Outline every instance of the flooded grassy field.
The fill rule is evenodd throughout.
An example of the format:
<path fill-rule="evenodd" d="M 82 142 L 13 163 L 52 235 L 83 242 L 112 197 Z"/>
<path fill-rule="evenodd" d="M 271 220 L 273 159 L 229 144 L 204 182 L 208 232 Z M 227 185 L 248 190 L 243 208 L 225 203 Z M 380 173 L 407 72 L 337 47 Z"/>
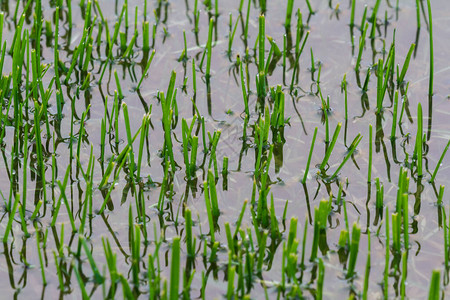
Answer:
<path fill-rule="evenodd" d="M 450 179 L 448 150 L 450 143 L 450 70 L 448 40 L 450 32 L 450 2 L 443 0 L 390 1 L 236 0 L 94 0 L 0 0 L 0 78 L 1 122 L 0 198 L 2 202 L 0 228 L 0 290 L 3 298 L 82 299 L 244 299 L 444 299 L 449 292 L 450 204 L 444 187 Z"/>

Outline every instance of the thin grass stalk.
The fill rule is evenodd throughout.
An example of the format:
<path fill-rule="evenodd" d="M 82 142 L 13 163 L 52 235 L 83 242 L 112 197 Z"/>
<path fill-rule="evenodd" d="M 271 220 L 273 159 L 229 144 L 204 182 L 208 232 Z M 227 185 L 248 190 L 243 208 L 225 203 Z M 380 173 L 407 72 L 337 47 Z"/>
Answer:
<path fill-rule="evenodd" d="M 430 98 L 433 96 L 433 91 L 434 71 L 434 60 L 433 39 L 433 31 L 432 18 L 431 1 L 427 0 L 428 15 L 429 29 L 429 38 L 430 56 L 429 65 L 430 63 L 429 70 L 430 68 L 429 81 L 429 90 L 428 94 Z"/>
<path fill-rule="evenodd" d="M 150 32 L 149 23 L 148 21 L 144 21 L 142 25 L 143 26 L 142 31 L 143 31 L 142 36 L 143 34 L 143 44 L 142 48 L 145 52 L 146 51 L 150 50 Z"/>
<path fill-rule="evenodd" d="M 100 273 L 99 269 L 98 269 L 94 259 L 85 239 L 84 236 L 80 235 L 79 236 L 79 240 L 82 246 L 85 251 L 87 259 L 89 263 L 94 274 L 94 282 L 97 284 L 101 284 L 104 280 L 103 276 Z"/>
<path fill-rule="evenodd" d="M 36 231 L 35 237 L 36 235 L 36 241 L 38 253 L 38 256 L 41 270 L 41 274 L 43 286 L 46 286 L 47 284 L 45 268 L 44 266 L 45 266 L 41 248 L 40 233 L 39 231 Z"/>
<path fill-rule="evenodd" d="M 258 257 L 257 268 L 258 273 L 262 274 L 263 270 L 263 266 L 265 257 L 265 254 L 267 250 L 267 246 L 266 244 L 268 236 L 268 233 L 265 229 L 262 233 L 262 235 L 259 242 L 258 243 L 259 250 L 258 253 Z"/>
<path fill-rule="evenodd" d="M 247 8 L 246 19 L 244 30 L 244 40 L 246 41 L 248 38 L 248 31 L 250 15 L 251 4 L 251 0 L 248 0 L 248 4 Z"/>
<path fill-rule="evenodd" d="M 23 171 L 22 178 L 23 176 L 22 191 L 22 207 L 24 212 L 26 211 L 27 187 L 27 176 L 28 168 L 26 167 L 28 163 L 28 123 L 25 123 L 24 131 L 23 150 Z"/>
<path fill-rule="evenodd" d="M 417 25 L 417 29 L 420 29 L 421 25 L 421 23 L 420 18 L 421 20 L 420 13 L 420 6 L 419 1 L 421 0 L 417 0 L 415 1 L 416 3 L 416 15 Z"/>
<path fill-rule="evenodd" d="M 247 119 L 250 115 L 248 103 L 248 93 L 245 86 L 245 82 L 243 68 L 242 64 L 243 64 L 242 60 L 240 60 L 239 69 L 240 67 L 240 72 L 241 84 L 242 92 L 244 103 L 245 111 Z"/>
<path fill-rule="evenodd" d="M 447 225 L 447 219 L 445 211 L 445 208 L 442 207 L 442 204 L 439 204 L 441 202 L 439 199 L 442 199 L 444 187 L 442 186 L 441 185 L 440 189 L 438 203 L 438 209 L 442 209 L 443 219 L 443 225 L 444 247 L 444 265 L 447 270 L 448 270 L 449 266 L 449 243 L 450 243 Z"/>
<path fill-rule="evenodd" d="M 192 62 L 192 85 L 194 94 L 194 98 L 195 100 L 195 96 L 197 92 L 196 75 L 195 60 L 193 57 Z"/>
<path fill-rule="evenodd" d="M 351 11 L 350 26 L 352 26 L 352 28 L 355 24 L 354 25 L 355 9 L 355 0 L 352 0 L 351 3 Z"/>
<path fill-rule="evenodd" d="M 274 202 L 273 193 L 271 193 L 271 200 L 270 213 L 270 217 L 271 223 L 270 221 L 271 231 L 271 237 L 272 239 L 276 239 L 280 237 L 281 234 L 278 226 L 278 222 L 275 213 L 275 207 Z"/>
<path fill-rule="evenodd" d="M 405 249 L 409 249 L 409 223 L 408 204 L 408 195 L 409 194 L 405 193 L 402 195 L 403 209 L 403 225 L 404 241 L 404 245 Z"/>
<path fill-rule="evenodd" d="M 316 64 L 314 58 L 313 50 L 311 46 L 310 50 L 311 58 L 311 70 L 310 68 L 311 76 L 311 77 L 314 82 L 314 74 L 316 70 Z M 345 77 L 347 75 L 344 75 L 344 79 Z"/>
<path fill-rule="evenodd" d="M 311 5 L 310 0 L 305 0 L 309 11 L 309 14 L 313 15 L 314 14 L 315 14 L 314 10 L 313 10 Z"/>
<path fill-rule="evenodd" d="M 132 37 L 129 44 L 124 52 L 123 51 L 122 58 L 129 58 L 130 56 L 133 52 L 132 50 L 134 45 L 136 41 L 138 35 L 136 30 Z"/>
<path fill-rule="evenodd" d="M 83 300 L 89 300 L 90 298 L 86 290 L 86 288 L 82 278 L 79 272 L 78 267 L 73 264 L 73 270 L 75 274 L 77 281 L 80 287 L 81 295 Z"/>
<path fill-rule="evenodd" d="M 297 233 L 297 227 L 298 219 L 294 217 L 291 218 L 291 219 L 288 236 L 287 241 L 287 248 L 289 252 L 293 252 L 294 250 L 294 249 L 292 248 L 294 244 L 294 240 L 296 239 Z"/>
<path fill-rule="evenodd" d="M 30 235 L 27 229 L 27 223 L 25 217 L 25 211 L 21 204 L 19 209 L 19 214 L 21 221 L 21 226 L 24 233 L 24 237 L 28 238 Z"/>
<path fill-rule="evenodd" d="M 418 103 L 418 107 L 417 120 L 418 123 L 417 128 L 416 143 L 415 147 L 416 157 L 416 161 L 417 173 L 418 177 L 422 177 L 423 175 L 422 167 L 423 157 L 423 141 L 422 143 L 423 135 L 423 122 L 422 111 L 422 107 L 420 103 Z"/>
<path fill-rule="evenodd" d="M 392 213 L 392 246 L 395 251 L 399 252 L 401 247 L 400 238 L 401 219 L 400 215 L 396 212 L 397 213 Z"/>
<path fill-rule="evenodd" d="M 430 282 L 429 294 L 428 295 L 428 300 L 438 300 L 441 298 L 440 295 L 441 294 L 440 287 L 440 270 L 433 270 Z"/>
<path fill-rule="evenodd" d="M 344 106 L 345 116 L 345 120 L 348 120 L 348 90 L 347 88 L 348 84 L 346 79 L 346 75 L 345 73 L 342 81 L 341 84 L 341 92 L 344 91 Z"/>
<path fill-rule="evenodd" d="M 316 294 L 316 299 L 318 300 L 322 300 L 323 296 L 324 279 L 325 273 L 325 269 L 324 264 L 322 258 L 319 258 L 318 268 L 319 268 L 318 272 L 318 276 Z"/>
<path fill-rule="evenodd" d="M 377 114 L 380 114 L 382 110 L 383 98 L 383 83 L 384 71 L 385 71 L 383 67 L 384 66 L 383 59 L 380 58 L 378 61 L 377 68 Z"/>
<path fill-rule="evenodd" d="M 214 22 L 213 18 L 211 18 L 209 24 L 208 38 L 206 46 L 207 57 L 207 61 L 206 70 L 205 76 L 207 80 L 211 77 L 210 72 L 211 66 L 212 52 L 212 48 L 213 30 L 213 26 Z"/>
<path fill-rule="evenodd" d="M 134 157 L 133 144 L 134 139 L 131 133 L 130 122 L 127 104 L 124 101 L 122 104 L 122 109 L 124 117 L 126 131 L 127 137 L 128 146 L 130 149 L 129 154 L 130 158 L 129 165 L 129 176 L 131 177 L 131 181 L 134 186 L 134 172 L 136 168 L 135 165 Z"/>
<path fill-rule="evenodd" d="M 217 193 L 216 188 L 214 175 L 210 169 L 208 172 L 208 185 L 210 192 L 210 197 L 212 209 L 213 216 L 214 218 L 218 218 L 220 214 L 220 212 L 218 204 Z"/>
<path fill-rule="evenodd" d="M 373 141 L 372 126 L 373 125 L 369 124 L 369 151 L 368 170 L 368 183 L 371 183 L 372 173 L 372 166 L 373 152 L 372 154 L 373 146 Z"/>
<path fill-rule="evenodd" d="M 242 208 L 237 221 L 235 227 L 236 225 L 235 233 L 234 231 L 233 238 L 237 237 L 237 233 L 238 233 L 243 220 L 244 215 L 245 211 L 248 201 L 247 199 L 246 199 L 243 204 Z"/>
<path fill-rule="evenodd" d="M 399 94 L 397 89 L 395 92 L 394 100 L 394 104 L 392 121 L 391 136 L 390 135 L 391 140 L 395 140 L 396 136 L 397 121 L 398 103 Z"/>
<path fill-rule="evenodd" d="M 366 22 L 364 27 L 364 24 L 363 27 L 364 29 L 361 36 L 359 40 L 359 48 L 358 55 L 356 60 L 355 69 L 356 72 L 359 73 L 361 63 L 362 55 L 364 50 L 365 44 L 366 35 L 368 27 L 368 25 Z"/>
<path fill-rule="evenodd" d="M 354 275 L 355 271 L 356 261 L 359 249 L 359 242 L 360 238 L 361 230 L 360 226 L 356 223 L 354 223 L 353 226 L 352 233 L 352 237 L 350 246 L 350 250 L 349 259 L 346 278 L 352 278 Z"/>
<path fill-rule="evenodd" d="M 381 1 L 382 0 L 376 0 L 372 13 L 371 19 L 372 21 L 371 33 L 370 37 L 371 39 L 375 38 L 375 34 L 377 22 L 377 15 L 378 11 Z"/>
<path fill-rule="evenodd" d="M 119 274 L 118 276 L 120 281 L 122 285 L 123 297 L 123 299 L 135 299 L 135 297 L 129 284 L 127 280 L 122 274 Z"/>
<path fill-rule="evenodd" d="M 415 43 L 411 44 L 411 45 L 402 68 L 401 72 L 398 77 L 397 84 L 398 86 L 404 82 L 404 79 L 406 75 L 406 73 L 408 69 L 412 54 L 413 54 L 415 47 Z"/>
<path fill-rule="evenodd" d="M 257 84 L 257 91 L 258 97 L 264 97 L 266 94 L 266 83 L 265 60 L 265 38 L 266 40 L 265 31 L 265 19 L 264 15 L 260 15 L 259 20 L 259 32 L 257 41 L 258 43 L 258 54 L 259 52 L 258 61 L 258 74 L 256 78 Z"/>
<path fill-rule="evenodd" d="M 318 246 L 319 242 L 319 230 L 320 230 L 318 222 L 316 221 L 318 218 L 319 214 L 319 210 L 316 206 L 315 208 L 314 215 L 314 224 L 313 239 L 311 252 L 310 259 L 311 262 L 315 261 L 317 257 Z"/>
<path fill-rule="evenodd" d="M 208 218 L 208 222 L 210 230 L 211 242 L 214 243 L 215 241 L 215 232 L 214 221 L 213 210 L 210 198 L 209 191 L 209 183 L 208 181 L 204 181 L 204 186 L 205 188 L 204 193 L 205 203 L 207 211 Z"/>
<path fill-rule="evenodd" d="M 362 134 L 358 134 L 355 138 L 350 146 L 346 156 L 345 155 L 344 159 L 336 170 L 336 172 L 335 170 L 332 176 L 331 174 L 331 178 L 335 178 L 339 172 L 345 164 L 350 158 L 353 154 L 358 146 L 359 142 L 361 142 L 362 138 Z"/>
<path fill-rule="evenodd" d="M 434 182 L 438 171 L 446 154 L 450 146 L 450 140 L 449 140 L 441 155 L 434 171 L 431 177 L 430 182 Z"/>
<path fill-rule="evenodd" d="M 364 282 L 362 298 L 363 300 L 367 300 L 368 298 L 369 279 L 371 267 L 371 234 L 369 229 L 367 232 L 368 244 L 368 248 L 366 266 L 365 271 Z"/>
<path fill-rule="evenodd" d="M 286 14 L 285 21 L 285 25 L 284 23 L 285 28 L 290 28 L 292 15 L 294 0 L 288 0 L 287 3 Z"/>
<path fill-rule="evenodd" d="M 123 99 L 124 97 L 122 90 L 121 85 L 117 72 L 117 70 L 114 70 L 114 76 L 119 99 Z"/>
<path fill-rule="evenodd" d="M 139 90 L 144 79 L 147 75 L 155 54 L 155 50 L 153 50 L 145 68 L 141 78 L 136 88 L 138 90 Z"/>
<path fill-rule="evenodd" d="M 191 170 L 190 165 L 188 153 L 188 144 L 190 139 L 190 135 L 188 131 L 189 131 L 186 120 L 183 117 L 182 122 L 182 140 L 183 152 L 184 160 L 186 168 L 186 174 L 188 179 L 192 178 L 191 177 L 190 170 Z"/>
<path fill-rule="evenodd" d="M 328 162 L 329 159 L 336 143 L 338 137 L 342 124 L 339 122 L 336 127 L 331 141 L 330 145 L 327 150 L 324 158 L 320 166 L 320 169 L 323 170 Z"/>
<path fill-rule="evenodd" d="M 292 72 L 292 77 L 290 86 L 290 90 L 292 91 L 294 87 L 294 85 L 295 79 L 298 73 L 299 66 L 299 62 L 301 54 L 302 54 L 310 33 L 310 31 L 307 31 L 301 47 L 300 48 L 297 55 L 296 56 L 293 73 Z M 319 82 L 319 78 L 320 76 L 319 74 L 318 77 L 317 82 Z M 320 66 L 319 69 L 320 71 Z M 318 73 L 320 74 L 320 72 Z"/>
<path fill-rule="evenodd" d="M 170 295 L 169 299 L 171 300 L 175 300 L 179 299 L 179 288 L 180 266 L 180 239 L 179 237 L 175 237 L 172 241 L 172 257 L 171 261 L 170 284 Z"/>
<path fill-rule="evenodd" d="M 173 90 L 175 82 L 176 77 L 175 72 L 172 72 L 171 81 L 170 80 L 167 96 L 167 98 L 164 97 L 164 93 L 162 92 L 159 93 L 161 101 L 163 114 L 163 123 L 165 142 L 164 152 L 170 162 L 172 170 L 175 170 L 176 164 L 173 153 L 173 149 L 171 129 L 172 124 L 173 112 L 173 108 L 172 104 L 173 98 Z"/>
<path fill-rule="evenodd" d="M 43 203 L 43 202 L 41 199 L 36 205 L 34 210 L 31 216 L 30 215 L 30 220 L 35 220 L 37 217 L 39 213 L 41 207 Z"/>
<path fill-rule="evenodd" d="M 389 210 L 388 206 L 386 206 L 385 213 L 385 219 L 384 217 L 385 225 L 385 236 L 386 234 L 385 241 L 385 262 L 384 279 L 383 284 L 384 282 L 384 288 L 383 286 L 384 294 L 384 299 L 388 299 L 389 291 L 388 278 L 389 280 L 389 272 L 390 252 L 390 238 L 389 217 Z"/>
<path fill-rule="evenodd" d="M 151 108 L 150 106 L 150 111 L 148 114 L 144 115 L 142 122 L 140 136 L 140 140 L 138 156 L 137 171 L 137 180 L 141 180 L 141 172 L 142 160 L 144 153 L 144 146 L 145 140 L 148 135 L 149 126 L 150 122 Z"/>
<path fill-rule="evenodd" d="M 37 101 L 34 101 L 35 110 L 34 125 L 35 138 L 37 158 L 38 165 L 40 170 L 40 174 L 42 182 L 43 189 L 44 201 L 45 203 L 47 201 L 46 197 L 45 178 L 45 169 L 43 156 L 42 151 L 41 133 L 40 120 L 46 106 L 45 102 L 41 105 L 38 104 Z"/>
<path fill-rule="evenodd" d="M 0 46 L 2 43 L 3 30 L 4 18 L 4 13 L 2 12 L 0 12 Z M 1 68 L 0 71 L 2 71 Z"/>
<path fill-rule="evenodd" d="M 236 267 L 234 266 L 230 266 L 228 269 L 228 277 L 227 292 L 226 296 L 228 300 L 230 300 L 234 299 L 235 291 L 235 286 L 234 286 L 236 271 Z"/>
<path fill-rule="evenodd" d="M 228 246 L 229 259 L 230 259 L 236 255 L 236 251 L 235 247 L 234 240 L 231 234 L 230 224 L 227 222 L 225 222 L 225 229 Z"/>
<path fill-rule="evenodd" d="M 222 169 L 222 174 L 225 178 L 227 176 L 228 172 L 228 159 L 229 161 L 228 157 L 224 156 L 223 158 Z"/>
<path fill-rule="evenodd" d="M 236 22 L 232 31 L 231 31 L 230 32 L 228 42 L 228 55 L 232 56 L 231 55 L 232 51 L 232 46 L 234 39 L 238 24 L 240 19 L 240 15 L 239 15 L 236 20 Z M 232 23 L 232 15 L 230 12 L 230 31 L 231 29 Z"/>
<path fill-rule="evenodd" d="M 6 226 L 5 233 L 3 237 L 3 243 L 7 243 L 8 239 L 9 236 L 12 230 L 12 224 L 14 220 L 16 212 L 18 208 L 20 201 L 20 194 L 18 193 L 16 193 L 14 200 L 14 202 L 10 211 L 10 212 L 7 225 Z"/>
<path fill-rule="evenodd" d="M 64 283 L 62 274 L 61 269 L 61 268 L 57 255 L 55 251 L 52 251 L 54 257 L 55 265 L 57 273 L 59 285 L 59 289 L 62 290 L 64 290 Z"/>
<path fill-rule="evenodd" d="M 66 209 L 68 213 L 70 223 L 72 228 L 72 232 L 76 232 L 77 230 L 75 224 L 74 217 L 71 210 L 70 206 L 65 193 L 65 187 L 63 187 L 63 185 L 58 179 L 57 183 L 60 189 L 62 198 L 66 207 Z"/>

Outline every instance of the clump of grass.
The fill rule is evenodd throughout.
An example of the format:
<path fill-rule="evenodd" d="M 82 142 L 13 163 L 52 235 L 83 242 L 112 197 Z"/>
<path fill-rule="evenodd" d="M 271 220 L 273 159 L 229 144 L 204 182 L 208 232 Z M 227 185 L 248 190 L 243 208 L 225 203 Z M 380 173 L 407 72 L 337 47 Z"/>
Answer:
<path fill-rule="evenodd" d="M 271 119 L 270 121 L 272 130 L 279 130 L 284 127 L 287 122 L 290 121 L 285 119 L 285 96 L 283 92 L 282 93 L 282 89 L 281 85 L 278 85 L 276 89 L 272 88 L 271 89 L 271 96 L 274 101 L 274 105 L 273 110 L 271 114 Z"/>
<path fill-rule="evenodd" d="M 383 59 L 379 59 L 377 66 L 377 114 L 381 114 L 383 107 L 383 103 L 388 84 L 391 77 L 393 73 L 394 57 L 394 44 L 393 44 L 390 51 L 385 66 Z"/>
<path fill-rule="evenodd" d="M 217 194 L 215 184 L 214 176 L 211 171 L 208 171 L 208 180 L 204 182 L 205 191 L 204 195 L 210 231 L 211 241 L 214 242 L 215 240 L 215 233 L 216 229 L 217 219 L 219 217 L 220 213 L 218 205 Z"/>
<path fill-rule="evenodd" d="M 318 255 L 319 239 L 321 234 L 325 234 L 325 230 L 327 225 L 327 219 L 331 209 L 329 200 L 322 200 L 318 208 L 315 208 L 314 221 L 314 228 L 312 248 L 311 252 L 310 261 L 315 261 Z"/>
<path fill-rule="evenodd" d="M 194 115 L 194 118 L 191 123 L 191 126 L 188 127 L 187 123 L 185 119 L 182 120 L 182 126 L 183 148 L 183 153 L 186 169 L 186 173 L 189 180 L 195 177 L 196 165 L 197 156 L 198 148 L 198 137 L 192 134 L 194 125 L 196 121 L 196 115 Z M 189 149 L 190 148 L 191 155 L 189 159 Z"/>

